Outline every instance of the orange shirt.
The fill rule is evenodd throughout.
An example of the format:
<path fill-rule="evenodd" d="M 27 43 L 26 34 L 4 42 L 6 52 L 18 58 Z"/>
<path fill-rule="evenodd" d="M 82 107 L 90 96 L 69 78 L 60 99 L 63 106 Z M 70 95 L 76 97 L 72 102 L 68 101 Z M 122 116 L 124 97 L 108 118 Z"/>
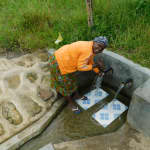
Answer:
<path fill-rule="evenodd" d="M 55 51 L 54 55 L 55 55 L 60 71 L 62 75 L 69 73 L 71 73 L 77 71 L 87 71 L 92 70 L 93 61 L 94 54 L 93 53 L 92 47 L 93 45 L 93 41 L 79 41 L 71 44 L 65 45 L 59 49 Z M 94 69 L 93 69 L 95 72 L 99 72 L 100 71 L 96 68 Z"/>

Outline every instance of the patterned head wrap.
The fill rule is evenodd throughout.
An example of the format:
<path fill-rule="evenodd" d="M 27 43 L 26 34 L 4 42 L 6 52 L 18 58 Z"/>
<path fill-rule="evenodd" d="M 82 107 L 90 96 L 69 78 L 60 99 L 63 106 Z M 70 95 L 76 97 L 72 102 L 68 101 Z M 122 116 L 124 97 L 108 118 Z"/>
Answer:
<path fill-rule="evenodd" d="M 103 36 L 99 36 L 99 37 L 94 38 L 94 40 L 92 41 L 104 44 L 105 47 L 109 46 L 108 45 L 108 39 L 107 38 Z"/>

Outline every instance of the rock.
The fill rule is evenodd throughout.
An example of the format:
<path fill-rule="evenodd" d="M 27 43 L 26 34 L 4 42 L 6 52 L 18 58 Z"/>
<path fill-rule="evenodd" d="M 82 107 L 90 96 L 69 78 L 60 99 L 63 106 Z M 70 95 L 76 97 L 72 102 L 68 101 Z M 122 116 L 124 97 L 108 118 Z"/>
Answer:
<path fill-rule="evenodd" d="M 44 85 L 48 85 L 49 87 L 50 83 L 50 75 L 44 75 L 43 77 L 42 75 L 41 84 Z"/>
<path fill-rule="evenodd" d="M 43 89 L 39 87 L 38 90 L 38 94 L 42 100 L 47 100 L 54 96 L 52 91 L 49 89 Z"/>
<path fill-rule="evenodd" d="M 4 134 L 4 130 L 2 124 L 0 124 L 0 136 Z"/>
<path fill-rule="evenodd" d="M 8 84 L 8 87 L 14 89 L 16 89 L 20 84 L 20 77 L 17 75 L 12 75 L 14 76 L 6 77 L 5 80 Z"/>
<path fill-rule="evenodd" d="M 34 59 L 32 55 L 29 55 L 25 57 L 26 59 L 26 61 L 31 62 L 33 62 Z"/>
<path fill-rule="evenodd" d="M 45 72 L 48 72 L 49 70 L 49 64 L 45 65 L 40 68 Z"/>
<path fill-rule="evenodd" d="M 150 136 L 150 105 L 150 78 L 149 80 L 145 82 L 145 83 L 135 90 L 135 91 L 133 95 L 131 103 L 129 109 L 128 113 L 128 117 L 127 118 L 130 125 L 135 129 L 142 132 L 143 133 L 148 136 Z"/>
<path fill-rule="evenodd" d="M 16 63 L 18 64 L 17 65 L 21 66 L 25 66 L 25 62 L 21 61 L 20 61 Z"/>
<path fill-rule="evenodd" d="M 39 59 L 40 57 L 40 60 L 44 62 L 48 61 L 48 54 L 43 52 L 44 53 L 38 53 L 37 55 Z"/>
<path fill-rule="evenodd" d="M 37 59 L 34 55 L 30 54 L 31 55 L 27 54 L 29 55 L 24 55 L 21 60 L 20 58 L 15 61 L 15 65 L 16 64 L 23 67 L 27 68 L 31 68 L 37 61 L 36 62 Z"/>
<path fill-rule="evenodd" d="M 4 102 L 1 104 L 2 108 L 2 114 L 5 119 L 9 121 L 9 123 L 16 125 L 20 124 L 22 121 L 23 120 L 22 117 L 18 111 L 13 103 L 8 102 Z"/>
<path fill-rule="evenodd" d="M 30 116 L 33 117 L 38 114 L 42 111 L 42 107 L 40 106 L 35 102 L 34 101 L 33 99 L 24 95 L 20 95 L 20 99 L 23 107 Z"/>
<path fill-rule="evenodd" d="M 36 73 L 32 72 L 30 73 L 28 73 L 26 77 L 28 78 L 26 79 L 29 79 L 31 83 L 34 83 L 37 79 L 38 77 Z"/>

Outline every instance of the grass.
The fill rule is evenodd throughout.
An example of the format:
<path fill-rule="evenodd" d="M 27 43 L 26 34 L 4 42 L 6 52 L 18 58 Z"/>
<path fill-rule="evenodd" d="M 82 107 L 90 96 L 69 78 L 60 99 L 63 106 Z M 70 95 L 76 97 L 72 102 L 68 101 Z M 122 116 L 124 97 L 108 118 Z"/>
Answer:
<path fill-rule="evenodd" d="M 94 0 L 94 8 L 93 12 L 94 16 L 94 25 L 90 30 L 87 25 L 86 5 L 84 0 L 69 0 L 71 1 L 63 0 L 18 0 L 0 0 L 0 47 L 13 51 L 20 49 L 25 50 L 36 50 L 40 48 L 45 48 L 49 47 L 58 48 L 63 45 L 76 41 L 81 40 L 91 40 L 95 37 L 100 35 L 104 35 L 108 37 L 109 41 L 109 49 L 127 57 L 135 62 L 139 63 L 143 66 L 150 67 L 150 12 L 150 1 L 148 0 Z M 58 31 L 62 34 L 64 41 L 58 45 L 55 45 L 54 42 L 58 35 Z"/>

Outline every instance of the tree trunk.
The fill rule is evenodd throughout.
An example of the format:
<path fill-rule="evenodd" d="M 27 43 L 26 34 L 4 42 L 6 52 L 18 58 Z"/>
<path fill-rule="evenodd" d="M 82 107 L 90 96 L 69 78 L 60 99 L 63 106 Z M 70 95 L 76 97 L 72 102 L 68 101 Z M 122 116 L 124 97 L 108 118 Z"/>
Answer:
<path fill-rule="evenodd" d="M 92 8 L 93 10 L 92 5 L 92 0 L 86 0 L 86 4 L 88 16 L 88 25 L 89 27 L 93 26 L 93 21 Z"/>

